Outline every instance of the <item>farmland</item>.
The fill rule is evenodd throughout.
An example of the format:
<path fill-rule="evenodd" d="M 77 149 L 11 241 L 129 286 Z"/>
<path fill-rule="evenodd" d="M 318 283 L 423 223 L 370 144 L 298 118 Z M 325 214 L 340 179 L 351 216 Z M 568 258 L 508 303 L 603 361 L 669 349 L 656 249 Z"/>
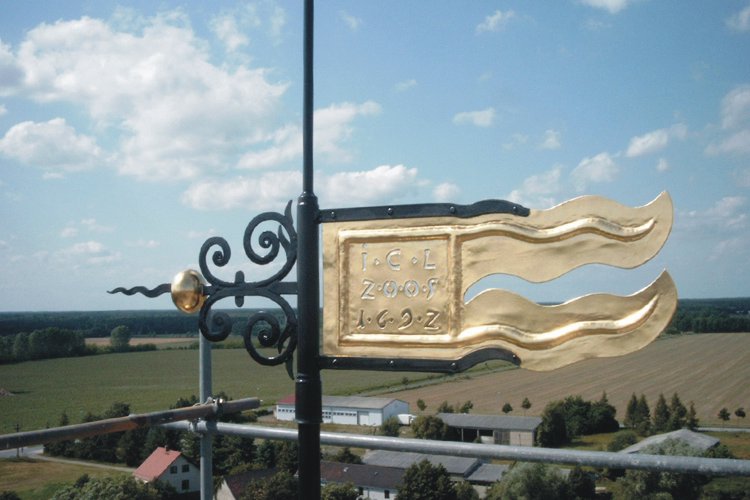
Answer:
<path fill-rule="evenodd" d="M 429 375 L 397 372 L 323 371 L 324 394 L 383 393 L 408 401 L 415 413 L 417 398 L 425 401 L 428 412 L 433 412 L 443 400 L 453 403 L 471 400 L 474 405 L 473 413 L 497 413 L 507 400 L 515 409 L 513 415 L 524 414 L 519 405 L 526 396 L 533 403 L 528 415 L 539 415 L 548 401 L 575 394 L 587 399 L 598 399 L 604 390 L 622 418 L 627 400 L 632 393 L 644 393 L 652 407 L 661 391 L 668 398 L 677 391 L 685 404 L 694 401 L 702 425 L 719 423 L 715 413 L 725 405 L 731 412 L 738 407 L 750 408 L 750 355 L 749 334 L 705 334 L 667 337 L 640 351 L 621 358 L 590 360 L 551 372 L 534 372 L 514 369 L 487 373 L 473 372 L 436 379 L 424 384 Z M 198 392 L 198 352 L 194 350 L 159 350 L 29 362 L 0 366 L 0 387 L 15 394 L 0 398 L 0 433 L 12 432 L 17 422 L 24 431 L 56 424 L 63 410 L 77 423 L 88 411 L 99 415 L 115 401 L 130 403 L 133 413 L 165 409 L 178 399 Z M 213 352 L 214 393 L 223 391 L 235 398 L 259 396 L 267 405 L 295 391 L 284 367 L 264 367 L 252 362 L 246 352 L 240 349 L 222 349 Z M 405 376 L 412 388 L 400 390 Z M 733 414 L 730 425 L 744 425 Z"/>
<path fill-rule="evenodd" d="M 434 412 L 443 400 L 453 403 L 469 400 L 473 402 L 473 413 L 498 413 L 505 402 L 509 402 L 516 410 L 511 415 L 522 415 L 521 403 L 526 396 L 533 404 L 527 415 L 539 415 L 547 402 L 571 395 L 579 395 L 588 400 L 597 400 L 605 390 L 609 400 L 616 408 L 620 421 L 625 414 L 626 404 L 632 393 L 645 394 L 652 408 L 661 392 L 668 398 L 676 391 L 685 405 L 694 402 L 701 425 L 721 425 L 716 413 L 724 406 L 732 412 L 739 407 L 750 408 L 750 333 L 688 335 L 662 338 L 640 351 L 618 358 L 592 359 L 550 372 L 534 372 L 523 370 L 511 370 L 479 376 L 457 376 L 449 383 L 388 394 L 406 401 L 416 410 L 416 399 L 422 399 L 427 405 L 426 412 Z M 732 415 L 729 425 L 738 426 L 750 425 Z"/>

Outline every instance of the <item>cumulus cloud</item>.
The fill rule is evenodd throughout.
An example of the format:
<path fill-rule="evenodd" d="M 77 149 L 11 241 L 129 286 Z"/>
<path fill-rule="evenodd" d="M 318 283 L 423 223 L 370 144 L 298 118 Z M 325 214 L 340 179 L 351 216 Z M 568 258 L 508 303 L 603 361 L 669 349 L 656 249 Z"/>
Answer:
<path fill-rule="evenodd" d="M 0 141 L 0 153 L 24 164 L 31 165 L 53 174 L 60 174 L 84 170 L 92 168 L 102 161 L 102 152 L 93 137 L 78 133 L 62 118 L 56 118 L 46 122 L 37 122 L 27 121 L 19 123 L 10 128 Z"/>
<path fill-rule="evenodd" d="M 414 191 L 418 183 L 417 168 L 408 168 L 403 165 L 382 165 L 368 171 L 339 172 L 318 180 L 321 187 L 321 197 L 336 205 L 355 205 L 384 203 L 388 201 L 399 199 Z"/>
<path fill-rule="evenodd" d="M 500 10 L 496 10 L 493 14 L 489 15 L 476 27 L 475 32 L 479 34 L 487 32 L 496 32 L 501 30 L 515 15 L 514 11 L 510 10 L 503 12 Z"/>
<path fill-rule="evenodd" d="M 750 31 L 750 5 L 745 7 L 745 8 L 729 17 L 726 21 L 727 26 L 732 30 L 742 32 Z"/>
<path fill-rule="evenodd" d="M 233 179 L 219 180 L 214 179 L 196 182 L 183 194 L 182 201 L 193 208 L 200 210 L 224 210 L 240 208 L 264 209 L 270 206 L 283 206 L 287 200 L 292 199 L 299 195 L 301 180 L 301 172 L 296 171 L 273 171 L 250 177 L 241 176 Z M 367 171 L 340 172 L 330 175 L 318 173 L 316 177 L 316 193 L 327 205 L 340 206 L 385 203 L 403 198 L 425 184 L 418 179 L 418 172 L 416 168 L 408 168 L 402 165 L 382 165 Z"/>
<path fill-rule="evenodd" d="M 225 14 L 215 17 L 210 23 L 210 28 L 215 34 L 225 45 L 229 52 L 233 52 L 244 46 L 249 45 L 249 37 L 239 29 L 236 17 L 230 14 Z"/>
<path fill-rule="evenodd" d="M 750 129 L 746 129 L 735 133 L 717 144 L 713 143 L 706 148 L 706 152 L 709 154 L 750 154 Z"/>
<path fill-rule="evenodd" d="M 562 167 L 558 165 L 547 171 L 540 174 L 533 175 L 525 179 L 520 187 L 512 191 L 507 197 L 508 200 L 530 207 L 537 208 L 547 208 L 556 204 L 556 195 L 560 192 L 561 188 Z"/>
<path fill-rule="evenodd" d="M 539 147 L 543 149 L 547 149 L 552 150 L 561 148 L 560 132 L 555 130 L 550 129 L 545 131 L 544 138 Z"/>
<path fill-rule="evenodd" d="M 612 182 L 615 178 L 619 170 L 617 165 L 608 153 L 604 152 L 590 158 L 584 158 L 571 173 L 571 177 L 575 187 L 578 192 L 582 192 L 591 184 L 595 183 Z"/>
<path fill-rule="evenodd" d="M 461 190 L 456 184 L 446 182 L 438 185 L 433 189 L 433 198 L 438 202 L 448 202 L 452 201 L 460 194 Z"/>
<path fill-rule="evenodd" d="M 595 8 L 605 10 L 611 14 L 616 14 L 627 7 L 631 4 L 633 0 L 580 0 L 580 3 Z"/>
<path fill-rule="evenodd" d="M 288 200 L 298 196 L 302 179 L 300 171 L 274 171 L 251 177 L 242 176 L 226 180 L 209 179 L 198 181 L 185 191 L 182 198 L 183 203 L 198 210 L 224 210 L 242 208 L 257 210 L 266 209 L 270 206 L 283 206 Z"/>
<path fill-rule="evenodd" d="M 117 261 L 121 259 L 121 253 L 112 251 L 108 249 L 100 242 L 91 240 L 92 241 L 80 242 L 61 250 L 56 253 L 56 257 L 64 261 L 70 262 L 75 268 L 83 264 L 94 265 L 108 264 Z"/>
<path fill-rule="evenodd" d="M 408 79 L 410 80 L 405 80 L 396 84 L 394 89 L 398 92 L 403 92 L 417 86 L 417 81 L 414 79 Z"/>
<path fill-rule="evenodd" d="M 750 85 L 741 85 L 731 90 L 722 100 L 721 106 L 722 128 L 727 129 L 734 128 L 750 120 Z"/>
<path fill-rule="evenodd" d="M 356 31 L 360 27 L 362 23 L 362 19 L 352 15 L 342 10 L 343 11 L 339 11 L 339 17 L 344 23 L 351 31 Z"/>
<path fill-rule="evenodd" d="M 145 180 L 188 179 L 225 169 L 228 157 L 238 157 L 250 145 L 265 136 L 288 84 L 271 82 L 266 69 L 213 64 L 210 46 L 196 36 L 186 17 L 178 12 L 166 12 L 142 21 L 137 30 L 130 32 L 97 19 L 87 18 L 43 24 L 27 32 L 11 62 L 23 75 L 10 90 L 5 77 L 0 84 L 5 91 L 24 95 L 41 102 L 58 102 L 76 105 L 93 119 L 99 130 L 113 131 L 119 134 L 118 148 L 113 156 L 120 173 Z M 8 68 L 7 56 L 0 56 L 0 67 Z M 225 27 L 223 33 L 227 35 L 232 31 Z M 275 12 L 270 18 L 279 19 Z"/>
<path fill-rule="evenodd" d="M 656 168 L 658 172 L 665 172 L 669 170 L 670 169 L 670 165 L 668 161 L 664 158 L 660 158 L 657 163 L 657 164 Z"/>
<path fill-rule="evenodd" d="M 491 107 L 483 110 L 466 112 L 460 112 L 455 115 L 453 119 L 453 122 L 458 125 L 470 124 L 479 127 L 488 127 L 493 124 L 495 116 L 495 109 Z"/>
<path fill-rule="evenodd" d="M 658 129 L 647 133 L 643 135 L 631 138 L 626 154 L 629 157 L 636 157 L 653 153 L 661 150 L 666 147 L 672 138 L 683 139 L 687 136 L 687 128 L 682 124 L 677 124 L 668 129 Z"/>
<path fill-rule="evenodd" d="M 315 111 L 313 140 L 316 154 L 323 154 L 328 161 L 340 163 L 350 161 L 353 155 L 341 146 L 351 135 L 353 131 L 352 123 L 358 116 L 368 116 L 380 114 L 381 106 L 371 100 L 361 104 L 348 103 L 336 104 Z M 296 125 L 286 125 L 268 135 L 263 144 L 272 143 L 268 147 L 247 153 L 240 158 L 237 167 L 245 169 L 256 169 L 273 167 L 295 159 L 302 155 L 302 129 Z"/>

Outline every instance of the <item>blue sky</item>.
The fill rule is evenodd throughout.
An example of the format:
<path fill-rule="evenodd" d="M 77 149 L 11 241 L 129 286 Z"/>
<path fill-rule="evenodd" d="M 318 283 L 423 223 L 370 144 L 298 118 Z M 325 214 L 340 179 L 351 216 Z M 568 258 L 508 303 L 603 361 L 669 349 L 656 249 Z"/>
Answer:
<path fill-rule="evenodd" d="M 538 301 L 562 301 L 591 292 L 630 294 L 648 285 L 664 267 L 674 276 L 681 298 L 750 296 L 748 196 L 750 185 L 750 1 L 564 0 L 552 2 L 493 1 L 469 2 L 318 1 L 315 39 L 316 189 L 322 207 L 448 201 L 466 204 L 489 198 L 509 199 L 540 210 L 583 194 L 598 194 L 632 206 L 644 205 L 666 189 L 675 201 L 675 223 L 668 243 L 656 258 L 635 271 L 589 265 L 552 282 L 532 285 L 516 278 L 491 279 L 481 286 L 503 286 Z M 154 300 L 106 295 L 115 286 L 158 285 L 185 268 L 196 267 L 199 247 L 211 235 L 225 236 L 235 252 L 227 280 L 240 268 L 252 279 L 271 274 L 243 260 L 241 240 L 247 221 L 262 211 L 280 211 L 301 192 L 302 3 L 266 1 L 250 2 L 5 2 L 0 19 L 0 263 L 3 279 L 0 311 L 171 308 L 169 297 Z"/>

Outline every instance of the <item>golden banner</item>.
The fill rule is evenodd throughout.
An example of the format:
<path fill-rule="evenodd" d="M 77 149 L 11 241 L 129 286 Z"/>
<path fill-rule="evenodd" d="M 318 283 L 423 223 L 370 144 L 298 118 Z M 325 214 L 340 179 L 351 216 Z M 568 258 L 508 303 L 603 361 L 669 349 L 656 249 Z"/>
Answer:
<path fill-rule="evenodd" d="M 675 309 L 677 298 L 674 283 L 666 272 L 646 288 L 629 297 L 599 294 L 582 297 L 556 306 L 540 306 L 506 290 L 486 290 L 467 303 L 464 298 L 467 289 L 482 278 L 494 274 L 511 274 L 536 283 L 553 279 L 585 264 L 597 263 L 626 268 L 637 267 L 653 257 L 664 244 L 672 226 L 672 204 L 668 193 L 663 193 L 647 206 L 631 208 L 597 196 L 580 197 L 547 210 L 531 210 L 527 218 L 501 212 L 471 217 L 426 217 L 333 222 L 323 224 L 324 330 L 323 355 L 335 357 L 458 360 L 480 350 L 498 348 L 514 353 L 523 367 L 538 370 L 553 369 L 585 358 L 620 355 L 641 348 L 655 338 L 667 325 Z"/>

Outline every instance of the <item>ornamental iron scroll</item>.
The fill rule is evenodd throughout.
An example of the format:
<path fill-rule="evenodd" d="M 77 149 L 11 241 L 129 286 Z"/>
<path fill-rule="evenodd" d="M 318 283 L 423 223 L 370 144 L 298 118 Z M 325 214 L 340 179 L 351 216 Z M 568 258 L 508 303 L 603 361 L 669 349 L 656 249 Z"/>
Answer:
<path fill-rule="evenodd" d="M 234 318 L 225 311 L 213 310 L 214 305 L 223 299 L 234 298 L 236 308 L 243 307 L 246 297 L 262 297 L 276 304 L 281 311 L 282 322 L 277 314 L 264 311 L 256 312 L 249 317 L 243 330 L 244 345 L 250 356 L 257 362 L 264 365 L 275 365 L 286 363 L 290 375 L 293 353 L 297 344 L 297 314 L 284 296 L 298 294 L 296 282 L 281 281 L 287 277 L 297 260 L 297 236 L 291 213 L 291 200 L 283 213 L 271 212 L 262 213 L 251 220 L 245 230 L 243 238 L 243 247 L 246 255 L 253 264 L 266 265 L 278 262 L 283 251 L 283 261 L 279 270 L 269 277 L 262 280 L 247 282 L 243 271 L 236 271 L 233 282 L 220 279 L 212 270 L 213 266 L 220 268 L 228 265 L 232 256 L 230 244 L 223 237 L 211 237 L 204 242 L 199 253 L 200 272 L 189 270 L 179 273 L 171 284 L 162 284 L 150 290 L 140 285 L 129 289 L 120 287 L 108 292 L 128 295 L 141 294 L 151 298 L 170 292 L 177 308 L 188 313 L 198 312 L 198 324 L 201 334 L 211 342 L 224 341 L 232 331 Z M 262 348 L 274 348 L 277 355 L 267 355 L 256 346 L 253 340 L 255 331 L 257 342 Z M 258 234 L 262 224 L 278 223 L 277 231 L 263 230 Z M 257 252 L 253 241 L 257 235 L 257 244 L 262 250 Z"/>

